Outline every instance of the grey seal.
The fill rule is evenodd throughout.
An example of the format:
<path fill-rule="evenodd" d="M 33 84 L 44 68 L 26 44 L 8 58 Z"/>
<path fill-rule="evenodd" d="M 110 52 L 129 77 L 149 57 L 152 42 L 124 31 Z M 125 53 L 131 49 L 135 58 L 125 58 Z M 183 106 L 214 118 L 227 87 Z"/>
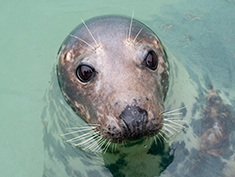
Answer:
<path fill-rule="evenodd" d="M 90 125 L 97 125 L 95 130 L 101 136 L 108 141 L 114 143 L 133 142 L 145 138 L 152 137 L 159 133 L 163 125 L 164 98 L 166 97 L 169 81 L 169 68 L 166 54 L 160 41 L 153 31 L 141 22 L 126 17 L 118 16 L 104 16 L 93 18 L 75 28 L 66 39 L 59 50 L 57 70 L 60 87 L 65 99 L 73 110 L 86 122 Z"/>

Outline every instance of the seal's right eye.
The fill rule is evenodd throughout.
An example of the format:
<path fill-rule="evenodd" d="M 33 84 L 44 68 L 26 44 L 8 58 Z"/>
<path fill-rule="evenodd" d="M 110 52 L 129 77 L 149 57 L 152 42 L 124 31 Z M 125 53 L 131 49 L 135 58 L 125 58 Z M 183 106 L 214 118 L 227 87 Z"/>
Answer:
<path fill-rule="evenodd" d="M 158 58 L 155 52 L 151 50 L 152 51 L 149 51 L 147 55 L 145 60 L 146 64 L 151 70 L 155 70 L 157 68 L 158 64 Z"/>
<path fill-rule="evenodd" d="M 87 82 L 91 80 L 95 73 L 95 70 L 91 67 L 87 65 L 81 64 L 83 65 L 79 65 L 76 72 L 78 79 L 82 82 Z"/>

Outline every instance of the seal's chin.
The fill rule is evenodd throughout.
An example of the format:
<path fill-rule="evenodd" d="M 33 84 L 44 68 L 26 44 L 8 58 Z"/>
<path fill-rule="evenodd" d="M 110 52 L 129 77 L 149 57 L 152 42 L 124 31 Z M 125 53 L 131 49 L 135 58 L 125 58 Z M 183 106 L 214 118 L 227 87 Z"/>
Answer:
<path fill-rule="evenodd" d="M 112 122 L 106 122 L 106 124 L 102 129 L 100 132 L 105 139 L 113 143 L 124 143 L 134 142 L 151 137 L 152 137 L 158 134 L 161 129 L 163 125 L 163 115 L 159 114 L 158 117 L 150 117 L 147 111 L 137 106 L 130 106 L 128 105 L 121 113 L 118 118 L 114 118 L 119 122 L 114 123 Z"/>

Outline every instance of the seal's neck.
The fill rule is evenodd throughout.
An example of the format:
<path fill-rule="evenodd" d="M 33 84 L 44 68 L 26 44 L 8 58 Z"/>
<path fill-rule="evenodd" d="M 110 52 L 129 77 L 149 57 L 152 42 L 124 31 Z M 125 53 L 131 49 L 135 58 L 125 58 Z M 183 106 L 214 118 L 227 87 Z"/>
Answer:
<path fill-rule="evenodd" d="M 125 174 L 127 176 L 136 176 L 136 174 L 144 174 L 141 176 L 149 176 L 150 173 L 153 176 L 157 174 L 164 170 L 161 166 L 162 159 L 169 159 L 166 166 L 172 162 L 173 156 L 174 155 L 170 155 L 170 148 L 168 143 L 160 140 L 155 141 L 154 138 L 148 138 L 150 139 L 143 140 L 133 143 L 129 143 L 125 145 L 117 145 L 117 148 L 112 153 L 112 148 L 108 150 L 104 155 L 103 153 L 103 158 L 106 168 L 108 168 L 112 174 L 121 175 Z"/>

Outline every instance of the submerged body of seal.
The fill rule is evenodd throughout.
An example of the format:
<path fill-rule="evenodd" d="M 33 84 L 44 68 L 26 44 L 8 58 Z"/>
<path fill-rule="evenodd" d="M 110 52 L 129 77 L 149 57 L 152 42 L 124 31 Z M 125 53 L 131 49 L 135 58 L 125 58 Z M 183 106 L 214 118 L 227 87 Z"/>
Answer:
<path fill-rule="evenodd" d="M 91 125 L 96 125 L 95 129 L 96 133 L 108 142 L 117 143 L 121 143 L 132 142 L 154 136 L 159 133 L 163 125 L 164 99 L 166 95 L 169 83 L 169 71 L 167 58 L 165 52 L 161 43 L 155 34 L 146 26 L 138 21 L 129 18 L 118 16 L 105 16 L 94 18 L 78 26 L 67 38 L 62 45 L 58 57 L 58 68 L 57 66 L 59 84 L 65 99 L 75 112 L 86 122 Z"/>

